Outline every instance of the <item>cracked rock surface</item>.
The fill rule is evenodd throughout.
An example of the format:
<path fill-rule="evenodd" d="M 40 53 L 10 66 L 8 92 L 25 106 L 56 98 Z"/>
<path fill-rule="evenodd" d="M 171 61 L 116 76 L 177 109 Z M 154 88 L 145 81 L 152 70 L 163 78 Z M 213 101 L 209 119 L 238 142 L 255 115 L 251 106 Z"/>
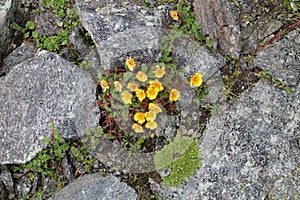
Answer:
<path fill-rule="evenodd" d="M 154 189 L 165 199 L 261 199 L 269 196 L 275 198 L 293 199 L 298 193 L 300 155 L 299 150 L 299 129 L 300 119 L 299 84 L 296 92 L 290 96 L 286 91 L 275 88 L 270 81 L 260 81 L 249 93 L 245 93 L 239 101 L 233 104 L 224 111 L 213 116 L 207 125 L 200 142 L 199 148 L 202 152 L 201 160 L 202 164 L 200 168 L 193 176 L 189 178 L 189 182 L 177 187 L 161 187 L 153 183 Z"/>
<path fill-rule="evenodd" d="M 1 144 L 0 151 L 0 164 L 13 163 L 24 163 L 30 160 L 44 147 L 40 140 L 51 135 L 50 122 L 51 118 L 55 121 L 55 125 L 64 137 L 68 138 L 77 137 L 84 134 L 84 129 L 88 127 L 95 127 L 97 124 L 97 117 L 94 106 L 95 90 L 95 84 L 92 78 L 88 73 L 66 61 L 56 54 L 45 51 L 41 51 L 33 58 L 14 66 L 6 76 L 0 78 L 0 114 L 1 112 L 0 121 Z"/>

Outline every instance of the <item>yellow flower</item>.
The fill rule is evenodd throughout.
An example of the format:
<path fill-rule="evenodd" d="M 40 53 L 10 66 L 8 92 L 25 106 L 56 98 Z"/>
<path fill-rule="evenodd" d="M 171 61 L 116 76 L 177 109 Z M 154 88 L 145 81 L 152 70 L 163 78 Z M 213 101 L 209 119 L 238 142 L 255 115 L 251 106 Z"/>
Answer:
<path fill-rule="evenodd" d="M 143 101 L 146 97 L 146 92 L 145 94 L 144 90 L 140 89 L 137 89 L 135 92 L 136 96 L 138 97 L 139 101 Z"/>
<path fill-rule="evenodd" d="M 170 92 L 169 99 L 171 101 L 177 101 L 180 97 L 180 92 L 178 90 L 174 89 L 173 88 Z"/>
<path fill-rule="evenodd" d="M 135 83 L 128 83 L 127 88 L 131 91 L 136 91 L 138 88 L 137 84 Z"/>
<path fill-rule="evenodd" d="M 123 91 L 121 94 L 123 102 L 126 104 L 132 104 L 131 98 L 132 100 L 132 94 L 131 94 L 127 91 Z"/>
<path fill-rule="evenodd" d="M 147 96 L 150 100 L 154 100 L 157 96 L 158 95 L 158 91 L 152 87 L 149 87 L 146 92 Z"/>
<path fill-rule="evenodd" d="M 100 84 L 102 89 L 103 89 L 103 90 L 105 93 L 108 88 L 109 90 L 109 86 L 107 81 L 105 80 L 101 80 Z"/>
<path fill-rule="evenodd" d="M 144 132 L 143 127 L 138 124 L 136 124 L 136 123 L 132 125 L 132 129 L 137 133 L 143 133 Z"/>
<path fill-rule="evenodd" d="M 145 121 L 145 117 L 143 113 L 139 112 L 137 112 L 134 116 L 134 120 L 138 122 L 139 124 L 143 124 Z"/>
<path fill-rule="evenodd" d="M 158 124 L 154 121 L 148 121 L 145 126 L 147 126 L 145 127 L 151 130 L 153 130 L 157 128 L 158 126 Z"/>
<path fill-rule="evenodd" d="M 139 81 L 144 82 L 148 80 L 147 75 L 144 73 L 140 71 L 136 74 L 136 77 Z"/>
<path fill-rule="evenodd" d="M 160 68 L 160 66 L 158 65 L 154 66 L 156 67 L 156 70 L 154 72 L 156 78 L 162 78 L 165 74 L 165 67 Z"/>
<path fill-rule="evenodd" d="M 202 74 L 201 74 L 197 72 L 192 78 L 191 76 L 190 82 L 190 86 L 196 86 L 197 87 L 201 85 L 203 80 L 202 79 Z"/>
<path fill-rule="evenodd" d="M 149 103 L 148 109 L 150 110 L 148 111 L 154 111 L 152 112 L 158 113 L 162 112 L 162 109 L 157 105 L 153 103 Z"/>
<path fill-rule="evenodd" d="M 171 14 L 172 19 L 176 21 L 178 21 L 179 18 L 178 13 L 177 11 L 172 11 Z"/>
<path fill-rule="evenodd" d="M 128 58 L 126 61 L 126 65 L 130 71 L 134 71 L 133 70 L 136 65 L 136 63 L 134 59 L 135 58 L 130 58 L 132 57 Z"/>
<path fill-rule="evenodd" d="M 149 81 L 150 86 L 148 87 L 151 87 L 158 91 L 158 92 L 163 90 L 164 88 L 162 84 L 156 79 L 155 81 Z"/>
<path fill-rule="evenodd" d="M 114 84 L 117 91 L 120 92 L 122 91 L 122 86 L 120 82 L 118 81 L 114 81 Z"/>
<path fill-rule="evenodd" d="M 145 113 L 144 112 L 144 117 L 145 117 L 147 121 L 155 121 L 156 117 L 156 112 L 150 111 Z"/>
<path fill-rule="evenodd" d="M 156 135 L 152 133 L 151 135 L 150 133 L 150 137 L 153 139 L 155 136 Z"/>

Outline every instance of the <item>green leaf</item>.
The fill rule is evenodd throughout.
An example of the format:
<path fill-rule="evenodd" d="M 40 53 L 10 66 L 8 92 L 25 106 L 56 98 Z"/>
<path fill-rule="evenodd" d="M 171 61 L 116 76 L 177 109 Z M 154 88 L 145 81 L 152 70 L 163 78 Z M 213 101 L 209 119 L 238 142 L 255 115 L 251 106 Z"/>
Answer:
<path fill-rule="evenodd" d="M 99 84 L 101 80 L 104 80 L 104 78 L 102 74 L 103 73 L 98 73 L 98 76 Z"/>
<path fill-rule="evenodd" d="M 205 42 L 208 47 L 212 48 L 213 46 L 213 45 L 209 36 L 207 38 L 206 36 Z"/>
<path fill-rule="evenodd" d="M 284 90 L 285 88 L 285 90 L 288 94 L 292 94 L 291 88 L 289 86 L 285 86 Z"/>
<path fill-rule="evenodd" d="M 33 31 L 32 34 L 33 38 L 37 40 L 39 35 L 37 32 Z"/>
<path fill-rule="evenodd" d="M 51 140 L 50 138 L 45 138 L 41 140 L 41 144 L 49 144 Z"/>
<path fill-rule="evenodd" d="M 125 74 L 124 72 L 123 79 L 126 83 L 130 78 L 134 77 L 133 76 L 131 72 L 126 72 Z"/>
<path fill-rule="evenodd" d="M 31 21 L 27 21 L 26 26 L 27 29 L 31 30 L 35 29 L 35 26 L 33 22 Z"/>
<path fill-rule="evenodd" d="M 144 64 L 143 63 L 141 70 L 143 72 L 147 74 L 148 69 L 146 65 Z"/>
<path fill-rule="evenodd" d="M 16 23 L 14 21 L 12 24 L 12 28 L 18 31 L 19 31 L 23 28 Z"/>
<path fill-rule="evenodd" d="M 29 32 L 28 32 L 24 34 L 24 38 L 29 38 Z"/>

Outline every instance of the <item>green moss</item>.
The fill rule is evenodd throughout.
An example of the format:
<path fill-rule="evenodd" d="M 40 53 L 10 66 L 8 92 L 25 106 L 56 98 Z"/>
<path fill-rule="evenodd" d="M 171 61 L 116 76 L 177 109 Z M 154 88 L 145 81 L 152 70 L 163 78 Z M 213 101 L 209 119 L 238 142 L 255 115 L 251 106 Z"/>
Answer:
<path fill-rule="evenodd" d="M 173 142 L 165 146 L 161 151 L 157 152 L 154 159 L 155 165 L 157 170 L 162 170 L 170 168 L 171 172 L 169 176 L 163 178 L 162 184 L 169 186 L 176 186 L 184 182 L 184 181 L 188 181 L 188 177 L 194 173 L 200 165 L 200 154 L 197 147 L 197 140 L 187 137 L 181 136 L 179 133 L 175 138 Z"/>

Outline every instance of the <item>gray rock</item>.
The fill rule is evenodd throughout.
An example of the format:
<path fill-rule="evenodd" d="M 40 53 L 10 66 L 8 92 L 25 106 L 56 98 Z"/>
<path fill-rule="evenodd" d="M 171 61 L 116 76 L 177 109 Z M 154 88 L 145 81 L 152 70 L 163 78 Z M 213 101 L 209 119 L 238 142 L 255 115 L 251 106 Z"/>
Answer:
<path fill-rule="evenodd" d="M 74 179 L 75 171 L 74 167 L 68 155 L 65 155 L 62 160 L 61 163 L 63 175 L 71 182 Z"/>
<path fill-rule="evenodd" d="M 4 58 L 2 68 L 0 68 L 0 76 L 9 72 L 11 68 L 24 61 L 35 56 L 35 49 L 32 43 L 23 43 L 22 45 L 18 47 L 14 50 L 6 57 Z"/>
<path fill-rule="evenodd" d="M 292 31 L 288 34 L 282 39 L 268 46 L 257 54 L 256 58 L 254 60 L 253 65 L 261 68 L 267 71 L 271 76 L 285 84 L 290 85 L 298 85 L 300 78 L 300 30 L 299 28 Z"/>
<path fill-rule="evenodd" d="M 7 51 L 7 49 L 10 42 L 12 38 L 11 39 L 12 33 L 12 29 L 10 26 L 11 22 L 12 24 L 13 19 L 12 15 L 15 8 L 14 9 L 13 1 L 11 0 L 1 0 L 0 3 L 0 45 L 0 64 Z"/>
<path fill-rule="evenodd" d="M 111 176 L 103 177 L 96 174 L 91 175 L 85 175 L 77 179 L 73 182 L 58 192 L 51 200 L 62 200 L 60 199 L 69 200 L 105 200 L 109 199 L 120 200 L 128 200 L 137 199 L 137 195 L 135 191 L 124 183 L 120 182 L 117 177 Z"/>
<path fill-rule="evenodd" d="M 155 171 L 154 160 L 154 156 L 155 152 L 143 153 L 136 153 L 130 152 L 122 147 L 118 141 L 111 142 L 110 140 L 104 137 L 96 137 L 98 144 L 94 149 L 94 143 L 95 138 L 87 136 L 88 141 L 85 141 L 85 146 L 93 153 L 94 157 L 106 166 L 113 169 L 127 173 L 142 173 L 151 172 Z"/>
<path fill-rule="evenodd" d="M 10 198 L 8 197 L 8 193 L 3 182 L 1 180 L 0 183 L 0 199 L 4 199 L 2 200 L 6 199 Z"/>
<path fill-rule="evenodd" d="M 16 181 L 15 185 L 15 189 L 18 199 L 22 199 L 23 196 L 29 193 L 32 186 L 32 184 L 30 180 L 28 175 L 25 175 L 21 177 L 21 178 Z"/>
<path fill-rule="evenodd" d="M 7 167 L 6 165 L 2 165 L 1 167 L 0 165 L 0 182 L 2 182 L 3 183 L 5 187 L 8 192 L 13 192 L 14 190 L 13 183 L 14 185 L 11 173 Z"/>
<path fill-rule="evenodd" d="M 181 37 L 175 40 L 176 45 L 174 47 L 172 51 L 174 54 L 174 62 L 179 66 L 180 70 L 184 75 L 187 80 L 193 75 L 197 72 L 200 72 L 203 76 L 203 82 L 207 81 L 210 77 L 214 75 L 219 69 L 225 65 L 225 59 L 219 55 L 211 52 L 205 47 L 200 45 L 196 42 L 192 40 L 185 37 Z"/>
<path fill-rule="evenodd" d="M 300 106 L 299 97 L 299 86 L 295 94 L 289 95 L 285 91 L 273 87 L 269 81 L 262 81 L 257 84 L 249 94 L 245 93 L 243 97 L 237 102 L 233 104 L 224 112 L 213 116 L 208 124 L 203 136 L 200 140 L 199 148 L 202 152 L 201 159 L 202 166 L 193 176 L 189 178 L 189 182 L 176 187 L 170 187 L 160 186 L 153 182 L 153 189 L 162 196 L 163 199 L 262 199 L 266 198 L 275 199 L 294 199 L 298 197 L 299 193 L 299 164 L 300 160 L 299 143 Z"/>
<path fill-rule="evenodd" d="M 95 80 L 98 80 L 98 73 L 100 73 L 102 69 L 101 68 L 100 58 L 97 50 L 96 49 L 92 49 L 84 58 L 83 62 L 80 65 L 82 68 L 90 73 L 92 73 L 91 74 Z"/>
<path fill-rule="evenodd" d="M 60 31 L 62 28 L 63 23 L 61 19 L 59 18 L 57 14 L 52 13 L 48 12 L 38 12 L 36 13 L 35 13 L 33 18 L 34 18 L 35 30 L 38 34 L 42 35 L 49 36 L 57 35 Z"/>
<path fill-rule="evenodd" d="M 223 53 L 237 59 L 239 58 L 241 48 L 240 41 L 240 29 L 237 12 L 233 5 L 228 1 L 217 0 L 212 2 L 209 0 L 195 0 L 193 4 L 194 6 L 195 17 L 200 25 L 204 35 L 209 35 L 212 41 L 214 49 L 219 49 Z"/>
<path fill-rule="evenodd" d="M 159 40 L 161 36 L 161 32 L 160 28 L 162 23 L 164 7 L 160 7 L 153 10 L 147 9 L 143 9 L 139 6 L 133 7 L 126 6 L 122 7 L 105 7 L 98 10 L 91 4 L 87 5 L 78 3 L 78 10 L 80 19 L 84 27 L 90 34 L 97 47 L 101 62 L 105 69 L 116 67 L 116 66 L 123 67 L 127 57 L 135 57 L 144 62 L 156 62 L 159 55 Z"/>
<path fill-rule="evenodd" d="M 86 44 L 85 39 L 86 36 L 82 34 L 85 32 L 82 27 L 75 27 L 69 36 L 69 40 L 71 45 L 72 50 L 75 50 L 78 56 L 77 60 L 80 61 L 79 66 L 91 73 L 93 77 L 97 77 L 97 75 L 100 71 L 100 65 L 101 67 L 100 58 L 96 49 Z"/>
<path fill-rule="evenodd" d="M 1 114 L 0 119 L 0 133 L 1 137 L 0 158 L 0 164 L 13 163 L 23 163 L 29 161 L 45 146 L 41 144 L 40 140 L 51 135 L 50 120 L 54 119 L 55 126 L 62 135 L 66 138 L 70 138 L 82 136 L 85 128 L 91 128 L 97 126 L 98 116 L 96 115 L 95 96 L 95 84 L 91 76 L 86 72 L 61 58 L 56 54 L 45 51 L 41 51 L 35 57 L 17 65 L 5 76 L 0 78 L 0 110 Z"/>
<path fill-rule="evenodd" d="M 47 183 L 43 192 L 42 199 L 48 199 L 52 197 L 57 192 L 58 184 L 55 180 L 51 180 L 48 182 Z"/>
<path fill-rule="evenodd" d="M 207 87 L 208 85 L 209 92 L 203 100 L 203 102 L 207 103 L 218 104 L 225 104 L 226 97 L 223 92 L 224 82 L 223 84 L 222 76 L 220 71 L 217 71 L 206 83 Z"/>
<path fill-rule="evenodd" d="M 243 48 L 242 50 L 244 54 L 248 54 L 250 53 L 258 47 L 258 44 L 266 42 L 268 38 L 268 36 L 270 36 L 281 28 L 282 24 L 280 21 L 272 19 L 262 19 L 256 24 L 252 26 L 249 26 L 243 29 L 241 35 L 241 40 Z"/>

